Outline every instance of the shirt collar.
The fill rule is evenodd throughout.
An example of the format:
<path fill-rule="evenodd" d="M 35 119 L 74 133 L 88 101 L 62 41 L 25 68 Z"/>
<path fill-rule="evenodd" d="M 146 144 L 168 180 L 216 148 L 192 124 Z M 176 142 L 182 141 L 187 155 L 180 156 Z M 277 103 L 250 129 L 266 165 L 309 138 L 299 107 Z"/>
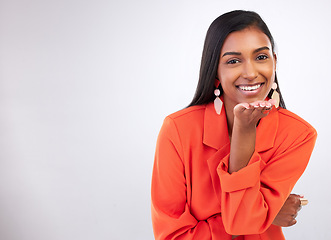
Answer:
<path fill-rule="evenodd" d="M 226 144 L 230 143 L 228 132 L 227 122 L 225 110 L 223 105 L 220 115 L 218 115 L 215 111 L 213 102 L 206 105 L 204 120 L 204 127 L 203 144 L 207 145 L 216 149 L 219 149 Z M 276 108 L 273 108 L 266 117 L 262 118 L 257 128 L 256 140 L 256 144 L 255 144 L 257 152 L 265 151 L 273 147 L 278 127 L 279 118 L 278 117 L 278 112 Z"/>

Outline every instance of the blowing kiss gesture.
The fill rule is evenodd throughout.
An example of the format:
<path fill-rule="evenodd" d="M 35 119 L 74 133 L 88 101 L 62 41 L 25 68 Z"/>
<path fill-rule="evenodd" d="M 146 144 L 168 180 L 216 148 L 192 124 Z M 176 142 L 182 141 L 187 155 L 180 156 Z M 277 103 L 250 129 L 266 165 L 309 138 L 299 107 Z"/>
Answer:
<path fill-rule="evenodd" d="M 256 128 L 258 123 L 260 119 L 268 115 L 269 112 L 275 104 L 275 100 L 271 99 L 268 101 L 257 101 L 250 103 L 241 103 L 236 105 L 233 110 L 234 117 L 233 124 L 231 142 L 231 147 L 229 165 L 229 173 L 235 172 L 241 169 L 247 165 L 253 153 L 255 148 Z"/>

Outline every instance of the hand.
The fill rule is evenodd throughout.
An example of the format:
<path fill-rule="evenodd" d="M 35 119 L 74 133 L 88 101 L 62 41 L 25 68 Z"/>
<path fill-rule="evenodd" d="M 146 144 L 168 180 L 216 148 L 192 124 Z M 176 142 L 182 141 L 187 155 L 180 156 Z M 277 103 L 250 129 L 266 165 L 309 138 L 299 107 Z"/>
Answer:
<path fill-rule="evenodd" d="M 288 227 L 293 225 L 297 223 L 296 218 L 298 213 L 301 209 L 301 205 L 300 198 L 302 198 L 302 196 L 294 194 L 290 194 L 283 206 L 277 215 L 273 222 L 274 225 L 277 225 L 283 227 Z"/>
<path fill-rule="evenodd" d="M 234 108 L 234 115 L 236 124 L 244 128 L 251 127 L 256 127 L 257 124 L 260 119 L 268 115 L 269 112 L 275 104 L 274 100 L 270 99 L 269 101 L 256 101 L 252 103 L 243 103 L 237 104 Z"/>
<path fill-rule="evenodd" d="M 251 103 L 241 103 L 236 105 L 233 110 L 234 114 L 233 126 L 229 135 L 231 135 L 231 139 L 229 163 L 228 171 L 231 175 L 231 173 L 236 172 L 245 167 L 248 163 L 255 149 L 256 131 L 256 127 L 258 122 L 262 117 L 267 116 L 269 112 L 274 104 L 273 99 L 268 101 L 258 101 Z"/>

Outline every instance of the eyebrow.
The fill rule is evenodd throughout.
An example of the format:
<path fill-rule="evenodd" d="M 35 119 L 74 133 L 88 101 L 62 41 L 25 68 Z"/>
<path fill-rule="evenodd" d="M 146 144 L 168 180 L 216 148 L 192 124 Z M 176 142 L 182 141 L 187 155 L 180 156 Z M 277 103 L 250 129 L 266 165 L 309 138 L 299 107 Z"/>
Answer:
<path fill-rule="evenodd" d="M 226 52 L 221 56 L 223 57 L 229 55 L 241 55 L 241 52 Z M 259 48 L 254 50 L 253 53 L 255 53 L 259 52 L 263 50 L 270 50 L 269 47 L 263 46 L 265 47 L 261 47 Z"/>

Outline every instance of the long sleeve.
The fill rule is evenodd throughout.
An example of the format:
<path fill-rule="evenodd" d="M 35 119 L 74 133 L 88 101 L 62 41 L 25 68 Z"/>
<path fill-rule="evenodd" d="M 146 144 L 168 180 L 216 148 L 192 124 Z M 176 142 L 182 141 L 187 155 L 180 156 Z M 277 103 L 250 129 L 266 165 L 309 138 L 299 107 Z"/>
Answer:
<path fill-rule="evenodd" d="M 274 219 L 299 178 L 304 171 L 307 165 L 314 146 L 317 135 L 313 128 L 309 128 L 290 143 L 289 138 L 281 143 L 270 160 L 266 161 L 262 158 L 263 153 L 261 154 L 255 151 L 249 163 L 246 167 L 235 173 L 229 175 L 228 168 L 229 154 L 223 154 L 224 156 L 221 160 L 217 170 L 220 179 L 222 215 L 225 229 L 228 233 L 241 235 L 263 233 L 270 227 Z M 223 153 L 219 153 L 221 157 Z"/>
<path fill-rule="evenodd" d="M 181 141 L 175 124 L 171 118 L 166 118 L 159 134 L 157 142 L 152 181 L 152 219 L 155 238 L 158 240 L 169 239 L 183 239 L 187 240 L 192 239 L 206 240 L 215 239 L 231 239 L 231 236 L 226 234 L 223 226 L 220 214 L 216 214 L 207 219 L 199 221 L 191 214 L 188 204 L 187 193 L 187 183 L 183 158 L 183 150 Z"/>
<path fill-rule="evenodd" d="M 317 135 L 315 129 L 302 119 L 289 111 L 281 109 L 274 110 L 266 117 L 261 120 L 258 127 L 255 150 L 247 166 L 232 174 L 228 174 L 228 168 L 230 149 L 230 142 L 228 134 L 226 114 L 223 110 L 220 115 L 216 114 L 212 103 L 209 104 L 187 108 L 170 115 L 164 121 L 157 140 L 151 188 L 152 194 L 152 220 L 155 240 L 231 240 L 232 235 L 245 235 L 240 238 L 255 240 L 259 239 L 274 240 L 284 239 L 281 227 L 272 225 L 272 223 L 297 181 L 305 170 L 314 146 Z"/>

